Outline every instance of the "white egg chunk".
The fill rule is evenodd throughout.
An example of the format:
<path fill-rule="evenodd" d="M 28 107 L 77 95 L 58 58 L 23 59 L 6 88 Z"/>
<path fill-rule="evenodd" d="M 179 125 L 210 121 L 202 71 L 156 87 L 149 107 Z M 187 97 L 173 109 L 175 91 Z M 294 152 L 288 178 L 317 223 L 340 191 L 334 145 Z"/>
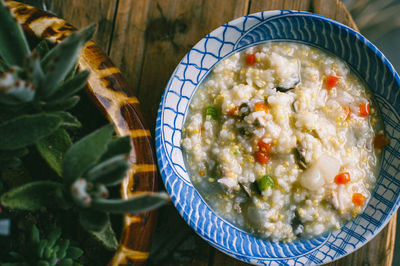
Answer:
<path fill-rule="evenodd" d="M 317 167 L 313 166 L 303 172 L 300 179 L 301 185 L 306 188 L 310 190 L 315 191 L 319 190 L 325 183 L 325 181 L 321 172 Z"/>
<path fill-rule="evenodd" d="M 315 166 L 316 166 L 319 170 L 323 176 L 324 179 L 327 184 L 331 183 L 339 172 L 341 166 L 339 161 L 335 158 L 331 156 L 324 154 L 319 157 L 319 158 Z"/>

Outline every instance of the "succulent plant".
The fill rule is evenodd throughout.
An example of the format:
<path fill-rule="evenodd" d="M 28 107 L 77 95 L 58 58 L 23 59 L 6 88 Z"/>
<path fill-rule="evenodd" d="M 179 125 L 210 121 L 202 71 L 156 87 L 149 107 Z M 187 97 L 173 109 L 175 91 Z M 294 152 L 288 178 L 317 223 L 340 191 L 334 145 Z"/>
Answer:
<path fill-rule="evenodd" d="M 61 230 L 58 226 L 53 226 L 46 235 L 41 237 L 38 229 L 36 225 L 32 225 L 30 235 L 25 249 L 21 252 L 12 251 L 8 254 L 12 257 L 12 262 L 1 263 L 1 266 L 29 266 L 33 265 L 42 266 L 77 266 L 81 264 L 76 261 L 83 253 L 81 249 L 77 247 L 70 246 L 70 240 L 61 238 Z"/>
<path fill-rule="evenodd" d="M 116 249 L 118 244 L 111 226 L 109 217 L 109 213 L 133 213 L 153 209 L 167 202 L 169 197 L 164 193 L 148 193 L 138 194 L 128 200 L 118 199 L 108 199 L 110 187 L 118 185 L 125 176 L 129 167 L 130 139 L 126 137 L 119 138 L 113 135 L 113 126 L 107 125 L 74 142 L 69 132 L 81 127 L 81 122 L 67 110 L 73 108 L 80 99 L 76 94 L 86 83 L 89 73 L 85 71 L 77 72 L 77 60 L 84 44 L 92 37 L 95 27 L 90 26 L 67 37 L 60 44 L 54 45 L 42 41 L 31 51 L 23 31 L 5 5 L 3 0 L 0 1 L 0 177 L 7 188 L 0 192 L 0 204 L 8 209 L 29 211 L 58 210 L 73 212 L 71 217 L 77 217 L 84 228 L 109 249 Z M 38 179 L 30 176 L 24 159 L 32 153 L 37 153 L 54 172 L 48 176 L 42 176 Z M 46 257 L 51 257 L 53 264 L 55 251 L 49 255 L 48 250 Z M 56 242 L 52 241 L 50 249 L 54 247 Z M 59 234 L 57 230 L 51 236 Z M 38 230 L 33 228 L 33 235 Z"/>

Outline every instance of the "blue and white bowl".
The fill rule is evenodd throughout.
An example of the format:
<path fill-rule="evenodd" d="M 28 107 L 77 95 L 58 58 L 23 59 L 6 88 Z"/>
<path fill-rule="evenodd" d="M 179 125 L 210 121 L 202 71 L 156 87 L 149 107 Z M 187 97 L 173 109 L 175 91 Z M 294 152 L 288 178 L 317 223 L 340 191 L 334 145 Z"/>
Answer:
<path fill-rule="evenodd" d="M 187 53 L 175 70 L 166 87 L 158 112 L 156 128 L 156 147 L 159 167 L 167 190 L 178 211 L 190 226 L 203 238 L 216 248 L 236 258 L 249 263 L 267 265 L 283 264 L 296 265 L 323 264 L 335 260 L 352 252 L 359 248 L 375 236 L 387 223 L 400 205 L 400 78 L 390 63 L 378 49 L 365 38 L 350 28 L 331 19 L 322 16 L 304 12 L 286 11 L 269 11 L 246 16 L 232 21 L 218 28 L 206 36 Z M 182 128 L 189 109 L 190 102 L 200 84 L 217 62 L 243 49 L 268 41 L 287 41 L 305 43 L 329 51 L 344 60 L 368 84 L 381 111 L 384 124 L 385 134 L 390 138 L 390 143 L 384 150 L 382 165 L 372 197 L 362 214 L 338 230 L 307 240 L 299 240 L 289 243 L 272 242 L 260 239 L 240 229 L 217 215 L 203 199 L 193 185 L 186 169 L 180 144 Z"/>

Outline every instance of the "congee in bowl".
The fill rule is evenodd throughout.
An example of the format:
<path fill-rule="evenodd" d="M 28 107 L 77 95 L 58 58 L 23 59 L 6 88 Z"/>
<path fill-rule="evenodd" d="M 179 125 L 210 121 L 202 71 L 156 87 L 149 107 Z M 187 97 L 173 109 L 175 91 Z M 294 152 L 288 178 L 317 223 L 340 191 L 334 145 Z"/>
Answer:
<path fill-rule="evenodd" d="M 182 131 L 181 146 L 184 152 L 185 164 L 192 182 L 205 200 L 220 216 L 246 231 L 266 239 L 285 242 L 319 235 L 327 231 L 335 230 L 361 213 L 371 196 L 379 169 L 381 148 L 389 142 L 383 134 L 383 126 L 379 113 L 368 89 L 347 64 L 340 59 L 318 48 L 296 42 L 268 42 L 240 51 L 218 62 L 199 87 L 192 99 Z"/>

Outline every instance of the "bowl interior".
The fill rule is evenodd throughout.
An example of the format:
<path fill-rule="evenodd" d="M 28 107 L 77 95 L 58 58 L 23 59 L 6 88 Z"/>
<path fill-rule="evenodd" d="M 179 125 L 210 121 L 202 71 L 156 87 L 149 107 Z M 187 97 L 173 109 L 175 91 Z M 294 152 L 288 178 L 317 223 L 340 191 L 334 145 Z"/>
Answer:
<path fill-rule="evenodd" d="M 157 119 L 156 142 L 158 161 L 164 182 L 178 211 L 193 229 L 211 244 L 228 254 L 247 262 L 261 264 L 267 264 L 272 262 L 299 263 L 325 263 L 339 258 L 359 248 L 380 231 L 400 205 L 400 145 L 399 141 L 400 133 L 399 123 L 400 119 L 400 80 L 392 65 L 375 46 L 355 31 L 331 19 L 310 13 L 289 11 L 269 11 L 246 16 L 225 24 L 208 35 L 192 48 L 179 64 L 168 83 L 160 105 Z M 291 243 L 275 243 L 259 239 L 239 229 L 224 219 L 218 217 L 201 197 L 192 184 L 185 166 L 180 146 L 181 132 L 191 99 L 201 82 L 216 63 L 227 56 L 254 45 L 268 41 L 284 41 L 299 42 L 314 46 L 327 51 L 344 60 L 368 85 L 381 112 L 385 133 L 390 138 L 390 143 L 383 152 L 381 169 L 371 198 L 363 213 L 340 229 L 308 240 L 298 240 Z"/>

